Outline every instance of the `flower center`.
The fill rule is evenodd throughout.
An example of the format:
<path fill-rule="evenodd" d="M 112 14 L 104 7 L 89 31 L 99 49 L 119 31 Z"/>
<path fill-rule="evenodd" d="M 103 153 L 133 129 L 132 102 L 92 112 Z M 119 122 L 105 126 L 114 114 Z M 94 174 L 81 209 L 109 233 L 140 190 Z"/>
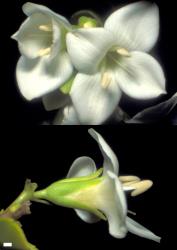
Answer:
<path fill-rule="evenodd" d="M 41 25 L 37 28 L 41 31 L 44 31 L 45 33 L 49 33 L 48 36 L 50 36 L 52 39 L 52 30 L 53 32 L 52 26 L 51 24 L 47 24 L 45 25 Z M 52 43 L 51 46 L 50 46 L 46 48 L 40 49 L 38 52 L 38 56 L 42 57 L 50 54 L 52 49 Z"/>
<path fill-rule="evenodd" d="M 119 55 L 127 57 L 130 57 L 130 55 L 129 51 L 124 48 L 118 48 L 116 51 Z"/>
<path fill-rule="evenodd" d="M 52 27 L 49 23 L 48 25 L 41 25 L 39 26 L 39 30 L 47 32 L 52 32 Z"/>
<path fill-rule="evenodd" d="M 49 55 L 51 51 L 51 47 L 47 47 L 49 48 L 41 49 L 38 51 L 38 55 L 41 57 L 47 55 Z"/>

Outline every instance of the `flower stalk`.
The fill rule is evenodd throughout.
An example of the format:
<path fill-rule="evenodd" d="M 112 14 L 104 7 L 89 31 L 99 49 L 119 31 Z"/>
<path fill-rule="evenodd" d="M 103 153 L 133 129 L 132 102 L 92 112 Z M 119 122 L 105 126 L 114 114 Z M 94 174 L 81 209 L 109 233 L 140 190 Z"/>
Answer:
<path fill-rule="evenodd" d="M 31 182 L 28 178 L 25 183 L 25 185 L 24 189 L 18 197 L 4 210 L 1 210 L 0 215 L 0 217 L 11 218 L 15 220 L 17 220 L 23 216 L 26 215 L 30 214 L 30 208 L 31 202 L 30 202 L 33 198 L 34 193 L 35 189 L 36 191 L 37 185 L 36 183 L 31 183 Z"/>

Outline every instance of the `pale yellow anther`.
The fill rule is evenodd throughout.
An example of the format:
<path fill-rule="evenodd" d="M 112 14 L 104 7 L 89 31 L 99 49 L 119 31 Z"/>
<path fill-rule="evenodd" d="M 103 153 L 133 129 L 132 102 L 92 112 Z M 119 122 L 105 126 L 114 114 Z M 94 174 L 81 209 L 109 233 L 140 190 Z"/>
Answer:
<path fill-rule="evenodd" d="M 119 180 L 124 183 L 125 182 L 138 181 L 140 181 L 140 178 L 136 176 L 119 176 Z"/>
<path fill-rule="evenodd" d="M 38 56 L 42 57 L 43 56 L 50 54 L 51 50 L 51 47 L 47 47 L 49 48 L 42 49 L 38 51 Z"/>
<path fill-rule="evenodd" d="M 123 186 L 127 187 L 131 186 L 132 188 L 132 184 L 140 182 L 140 180 L 134 180 L 136 181 L 132 181 L 123 183 Z"/>
<path fill-rule="evenodd" d="M 39 28 L 39 30 L 47 32 L 51 32 L 52 30 L 52 29 L 51 25 L 40 25 Z"/>
<path fill-rule="evenodd" d="M 133 187 L 135 189 L 131 194 L 131 196 L 136 196 L 142 193 L 143 193 L 149 189 L 153 184 L 153 182 L 149 180 L 143 180 L 143 181 L 132 184 L 131 187 Z"/>
<path fill-rule="evenodd" d="M 111 75 L 107 72 L 105 72 L 102 77 L 101 81 L 101 85 L 103 88 L 107 88 L 111 82 L 112 80 L 112 79 Z"/>
<path fill-rule="evenodd" d="M 124 48 L 118 48 L 117 51 L 117 53 L 123 56 L 128 57 L 130 56 L 130 53 L 128 52 L 129 51 Z"/>

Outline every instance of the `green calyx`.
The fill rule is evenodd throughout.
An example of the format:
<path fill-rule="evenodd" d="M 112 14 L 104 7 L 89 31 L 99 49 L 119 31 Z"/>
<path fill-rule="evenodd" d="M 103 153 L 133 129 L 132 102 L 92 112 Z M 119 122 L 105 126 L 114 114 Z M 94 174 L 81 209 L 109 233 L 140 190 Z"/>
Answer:
<path fill-rule="evenodd" d="M 92 204 L 93 202 L 90 196 L 93 195 L 94 191 L 97 187 L 102 181 L 104 177 L 99 175 L 101 175 L 103 171 L 103 169 L 102 168 L 97 171 L 89 176 L 85 176 L 65 179 L 55 182 L 45 189 L 43 190 L 38 191 L 34 193 L 34 199 L 43 199 L 53 203 L 57 205 L 68 207 L 76 209 L 80 209 L 85 210 L 92 213 L 96 215 L 100 218 L 105 220 L 106 219 L 104 215 Z"/>
<path fill-rule="evenodd" d="M 99 177 L 99 175 L 100 177 L 103 171 L 103 168 L 98 169 L 96 172 L 95 172 L 90 175 L 86 176 L 77 177 L 73 178 L 69 178 L 61 180 L 60 179 L 60 183 L 69 182 L 73 182 L 77 181 L 76 182 L 80 181 L 84 181 L 84 180 L 86 181 L 95 179 Z"/>
<path fill-rule="evenodd" d="M 93 28 L 98 26 L 97 20 L 93 18 L 84 16 L 81 16 L 78 21 L 78 24 L 79 28 Z"/>
<path fill-rule="evenodd" d="M 60 91 L 64 94 L 69 94 L 74 80 L 75 76 L 76 75 L 73 76 L 66 82 L 60 87 Z"/>

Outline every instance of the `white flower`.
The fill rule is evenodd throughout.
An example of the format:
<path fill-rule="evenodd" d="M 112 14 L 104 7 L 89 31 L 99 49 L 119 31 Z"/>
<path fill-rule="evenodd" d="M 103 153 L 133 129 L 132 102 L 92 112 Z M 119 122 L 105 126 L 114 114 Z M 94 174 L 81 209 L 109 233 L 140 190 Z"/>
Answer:
<path fill-rule="evenodd" d="M 104 24 L 104 28 L 99 27 L 95 28 L 82 28 L 68 33 L 66 39 L 68 52 L 74 65 L 79 72 L 74 81 L 71 91 L 71 97 L 75 108 L 78 114 L 79 120 L 84 124 L 101 124 L 112 114 L 121 97 L 121 91 L 134 98 L 139 99 L 144 99 L 153 98 L 165 92 L 165 79 L 163 71 L 158 62 L 151 56 L 146 53 L 151 50 L 157 40 L 159 32 L 159 14 L 158 7 L 154 4 L 150 4 L 146 2 L 137 2 L 121 8 L 108 17 Z"/>
<path fill-rule="evenodd" d="M 127 204 L 125 195 L 125 191 L 133 191 L 132 196 L 137 195 L 145 191 L 152 186 L 152 182 L 148 180 L 144 181 L 140 181 L 139 177 L 133 176 L 125 176 L 117 177 L 119 170 L 119 165 L 118 160 L 116 156 L 112 150 L 102 137 L 102 136 L 92 129 L 88 129 L 91 135 L 97 142 L 102 153 L 104 159 L 103 166 L 103 179 L 100 183 L 96 185 L 92 185 L 87 189 L 81 190 L 74 195 L 74 199 L 104 214 L 108 220 L 109 226 L 109 231 L 111 235 L 117 238 L 122 238 L 126 236 L 127 231 L 146 238 L 159 242 L 160 238 L 147 229 L 142 226 L 127 216 Z M 72 165 L 66 178 L 76 178 L 74 180 L 76 183 L 77 178 L 74 177 L 88 176 L 96 171 L 96 167 L 94 162 L 91 158 L 87 157 L 81 157 L 76 159 Z M 98 221 L 99 219 L 97 216 L 89 212 L 80 209 L 76 209 L 76 212 L 80 218 L 86 222 L 91 223 Z"/>
<path fill-rule="evenodd" d="M 58 88 L 69 79 L 73 71 L 73 67 L 66 51 L 65 36 L 68 30 L 71 30 L 71 26 L 65 18 L 55 13 L 46 7 L 41 5 L 30 3 L 23 4 L 23 10 L 27 17 L 27 18 L 16 33 L 11 37 L 18 41 L 19 49 L 22 55 L 18 62 L 16 72 L 17 81 L 20 91 L 25 98 L 29 100 L 42 96 Z"/>

